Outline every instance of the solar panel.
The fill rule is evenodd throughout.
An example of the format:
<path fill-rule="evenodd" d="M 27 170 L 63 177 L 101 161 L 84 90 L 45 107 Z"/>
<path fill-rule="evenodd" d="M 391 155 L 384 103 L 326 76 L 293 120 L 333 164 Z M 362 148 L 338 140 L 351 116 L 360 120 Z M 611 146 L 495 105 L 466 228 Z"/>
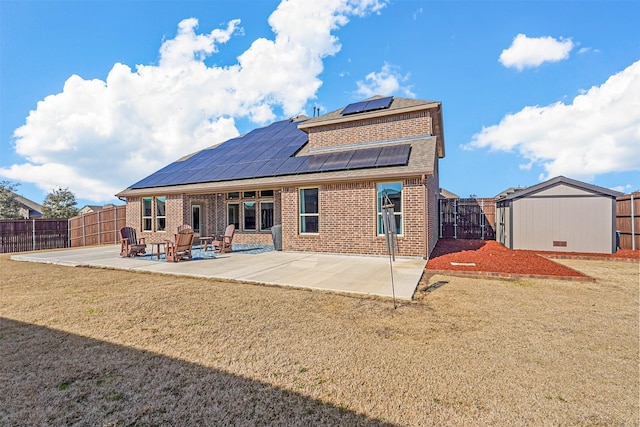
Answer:
<path fill-rule="evenodd" d="M 368 102 L 356 102 L 358 103 L 353 103 L 346 106 L 341 112 L 342 115 L 346 115 L 358 113 L 363 111 L 362 109 L 366 104 Z"/>
<path fill-rule="evenodd" d="M 385 97 L 367 101 L 363 101 L 347 105 L 341 112 L 341 115 L 347 115 L 382 109 L 388 108 L 391 104 L 393 97 Z"/>
<path fill-rule="evenodd" d="M 388 147 L 384 147 L 376 161 L 375 166 L 407 165 L 408 161 L 411 147 L 408 143 L 404 145 L 401 145 Z"/>
<path fill-rule="evenodd" d="M 321 169 L 323 165 L 329 157 L 329 155 L 327 154 L 318 154 L 320 155 L 316 155 L 308 156 L 308 169 L 314 171 L 321 170 Z"/>
<path fill-rule="evenodd" d="M 353 156 L 355 150 L 350 150 L 348 151 L 331 153 L 328 157 L 324 162 L 320 170 L 323 171 L 344 169 L 347 165 Z"/>
<path fill-rule="evenodd" d="M 366 104 L 363 111 L 369 111 L 388 108 L 391 104 L 393 97 L 386 97 L 384 98 L 380 98 L 369 101 Z"/>
<path fill-rule="evenodd" d="M 216 147 L 204 150 L 183 161 L 176 161 L 132 185 L 131 188 L 143 188 L 242 179 L 271 176 L 343 170 L 371 167 L 407 164 L 410 153 L 410 144 L 394 146 L 365 148 L 306 156 L 292 157 L 307 143 L 308 135 L 297 127 L 298 123 L 285 120 L 250 132 L 243 136 L 232 139 Z M 390 97 L 369 101 L 374 103 L 374 107 L 385 108 L 391 101 Z"/>
<path fill-rule="evenodd" d="M 347 169 L 352 169 L 356 168 L 369 167 L 374 165 L 379 155 L 382 150 L 381 148 L 372 148 L 368 149 L 356 150 L 355 149 L 352 157 L 347 166 Z"/>

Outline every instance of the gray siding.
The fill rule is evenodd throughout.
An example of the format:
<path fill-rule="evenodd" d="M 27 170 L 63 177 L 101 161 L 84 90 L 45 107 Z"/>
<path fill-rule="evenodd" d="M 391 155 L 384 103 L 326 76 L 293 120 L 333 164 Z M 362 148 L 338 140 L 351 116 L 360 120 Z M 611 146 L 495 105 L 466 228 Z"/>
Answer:
<path fill-rule="evenodd" d="M 511 213 L 510 204 L 506 203 L 496 208 L 496 240 L 503 245 L 508 248 L 512 249 L 511 226 L 511 220 L 510 222 Z"/>
<path fill-rule="evenodd" d="M 510 238 L 511 248 L 549 251 L 572 252 L 609 253 L 615 252 L 615 232 L 613 220 L 615 216 L 615 208 L 611 198 L 594 194 L 588 191 L 561 184 L 532 195 L 513 200 L 510 208 L 512 232 Z"/>

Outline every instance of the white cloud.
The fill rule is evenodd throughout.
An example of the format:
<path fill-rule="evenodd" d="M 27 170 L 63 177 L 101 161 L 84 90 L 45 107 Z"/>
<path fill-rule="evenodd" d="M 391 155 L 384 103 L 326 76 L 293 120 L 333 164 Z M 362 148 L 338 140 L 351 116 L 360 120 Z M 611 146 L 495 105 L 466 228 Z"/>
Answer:
<path fill-rule="evenodd" d="M 366 75 L 365 80 L 357 81 L 357 95 L 366 98 L 376 95 L 390 95 L 398 93 L 407 97 L 415 97 L 411 90 L 411 86 L 403 85 L 409 78 L 409 74 L 403 76 L 396 67 L 385 62 L 385 63 L 379 72 L 372 72 Z"/>
<path fill-rule="evenodd" d="M 624 185 L 620 185 L 610 188 L 612 190 L 617 191 L 623 193 L 629 193 L 633 191 L 633 187 L 631 184 L 628 184 Z"/>
<path fill-rule="evenodd" d="M 523 34 L 518 34 L 514 39 L 510 47 L 502 51 L 498 61 L 506 67 L 514 67 L 520 71 L 528 67 L 536 67 L 545 62 L 556 62 L 568 58 L 570 52 L 574 46 L 572 39 L 556 39 L 550 36 L 534 38 L 530 38 Z"/>
<path fill-rule="evenodd" d="M 34 184 L 46 192 L 56 187 L 69 188 L 79 198 L 97 202 L 112 200 L 115 193 L 183 155 L 215 144 L 238 135 L 234 119 L 247 118 L 258 124 L 301 113 L 306 103 L 313 99 L 322 82 L 319 77 L 323 70 L 323 59 L 337 53 L 341 47 L 334 31 L 347 24 L 350 17 L 378 13 L 387 3 L 383 0 L 334 0 L 319 2 L 291 0 L 282 2 L 268 19 L 275 38 L 260 38 L 238 56 L 237 64 L 223 67 L 207 66 L 204 61 L 218 52 L 221 46 L 242 31 L 239 20 L 232 20 L 224 27 L 202 34 L 195 33 L 199 21 L 193 17 L 179 22 L 177 36 L 162 43 L 158 65 L 136 65 L 135 71 L 126 65 L 115 63 L 105 80 L 85 80 L 75 74 L 67 80 L 61 93 L 46 96 L 27 117 L 26 124 L 14 131 L 15 149 L 27 162 L 0 169 L 0 176 Z"/>
<path fill-rule="evenodd" d="M 510 152 L 515 151 L 530 163 L 523 168 L 532 165 L 542 167 L 545 172 L 540 176 L 540 180 L 562 175 L 591 182 L 596 175 L 613 172 L 636 171 L 640 170 L 640 87 L 640 60 L 610 78 L 601 86 L 593 87 L 583 94 L 576 96 L 571 104 L 557 103 L 542 107 L 529 105 L 516 113 L 505 116 L 499 124 L 484 128 L 466 145 L 465 149 L 484 148 Z"/>

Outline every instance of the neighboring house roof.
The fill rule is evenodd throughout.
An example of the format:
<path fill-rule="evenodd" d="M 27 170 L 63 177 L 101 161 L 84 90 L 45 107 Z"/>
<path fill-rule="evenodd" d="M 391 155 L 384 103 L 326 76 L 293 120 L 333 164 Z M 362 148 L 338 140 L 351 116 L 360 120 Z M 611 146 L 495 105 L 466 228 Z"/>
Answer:
<path fill-rule="evenodd" d="M 38 217 L 42 216 L 43 206 L 24 197 L 12 192 L 18 202 L 23 206 L 25 211 L 28 211 L 28 217 Z"/>
<path fill-rule="evenodd" d="M 614 198 L 621 196 L 623 193 L 579 181 L 562 176 L 558 176 L 549 180 L 505 195 L 499 200 L 514 200 L 533 195 L 539 192 L 561 184 L 580 189 L 599 195 L 607 197 Z"/>
<path fill-rule="evenodd" d="M 440 188 L 440 198 L 447 199 L 459 199 L 459 197 L 458 195 L 447 190 L 443 188 Z"/>
<path fill-rule="evenodd" d="M 515 192 L 520 191 L 527 188 L 528 187 L 511 187 L 503 191 L 494 197 L 496 199 L 500 199 Z"/>
<path fill-rule="evenodd" d="M 220 144 L 181 158 L 129 187 L 116 195 L 122 197 L 147 194 L 151 191 L 171 193 L 210 191 L 213 182 L 218 191 L 231 191 L 241 187 L 246 188 L 247 184 L 257 187 L 282 184 L 300 184 L 317 182 L 321 173 L 323 182 L 334 180 L 394 178 L 427 174 L 433 174 L 436 162 L 435 157 L 440 143 L 436 136 L 424 135 L 393 140 L 373 141 L 324 148 L 313 152 L 303 150 L 308 141 L 308 134 L 300 129 L 309 122 L 319 124 L 324 115 L 315 119 L 297 118 L 276 122 Z M 355 117 L 359 120 L 366 119 L 375 111 L 346 116 L 350 122 Z M 440 104 L 421 101 L 412 104 L 420 105 L 422 109 Z M 394 97 L 391 106 L 393 107 L 398 99 Z"/>
<path fill-rule="evenodd" d="M 102 206 L 96 205 L 86 205 L 80 209 L 79 212 L 82 213 L 87 213 L 102 210 L 103 208 Z"/>

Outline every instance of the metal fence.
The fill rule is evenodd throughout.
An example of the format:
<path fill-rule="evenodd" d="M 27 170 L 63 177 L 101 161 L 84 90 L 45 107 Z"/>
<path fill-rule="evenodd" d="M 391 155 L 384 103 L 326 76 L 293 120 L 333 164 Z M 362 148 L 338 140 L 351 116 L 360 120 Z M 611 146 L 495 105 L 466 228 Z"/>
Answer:
<path fill-rule="evenodd" d="M 19 252 L 61 248 L 69 247 L 69 232 L 67 219 L 29 219 L 25 220 L 0 220 L 0 253 Z"/>
<path fill-rule="evenodd" d="M 439 206 L 440 228 L 439 238 L 469 239 L 495 240 L 495 199 L 491 198 L 469 198 L 465 199 L 439 199 Z"/>

